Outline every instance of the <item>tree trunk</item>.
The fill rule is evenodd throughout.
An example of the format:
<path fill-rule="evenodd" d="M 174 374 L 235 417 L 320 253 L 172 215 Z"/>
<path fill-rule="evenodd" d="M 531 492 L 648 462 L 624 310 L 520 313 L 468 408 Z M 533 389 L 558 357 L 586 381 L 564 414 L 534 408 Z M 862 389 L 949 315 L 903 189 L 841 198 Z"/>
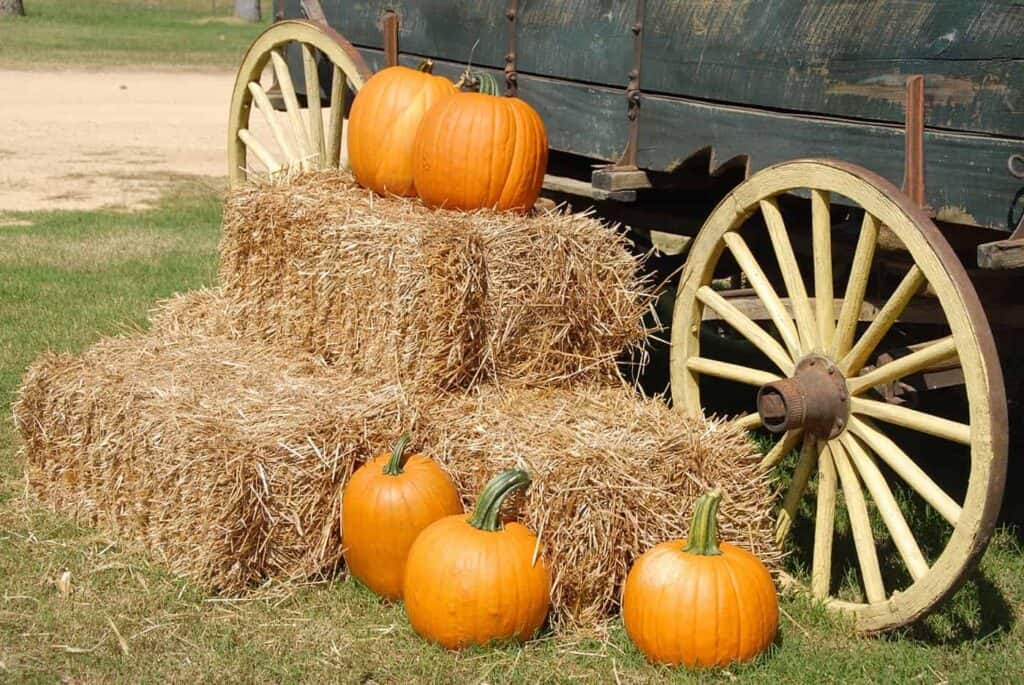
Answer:
<path fill-rule="evenodd" d="M 25 13 L 22 0 L 0 0 L 0 16 L 24 16 Z"/>
<path fill-rule="evenodd" d="M 235 16 L 246 21 L 254 23 L 262 21 L 261 13 L 260 0 L 235 0 Z"/>

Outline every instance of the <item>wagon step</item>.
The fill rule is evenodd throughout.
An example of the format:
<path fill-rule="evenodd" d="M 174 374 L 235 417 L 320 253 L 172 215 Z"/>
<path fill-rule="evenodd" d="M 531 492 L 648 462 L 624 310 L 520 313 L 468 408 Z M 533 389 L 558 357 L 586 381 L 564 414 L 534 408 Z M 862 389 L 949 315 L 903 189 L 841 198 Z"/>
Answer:
<path fill-rule="evenodd" d="M 600 201 L 609 200 L 623 202 L 635 202 L 637 198 L 636 190 L 608 190 L 599 188 L 591 183 L 576 178 L 547 174 L 544 178 L 543 186 L 545 190 L 588 198 Z"/>

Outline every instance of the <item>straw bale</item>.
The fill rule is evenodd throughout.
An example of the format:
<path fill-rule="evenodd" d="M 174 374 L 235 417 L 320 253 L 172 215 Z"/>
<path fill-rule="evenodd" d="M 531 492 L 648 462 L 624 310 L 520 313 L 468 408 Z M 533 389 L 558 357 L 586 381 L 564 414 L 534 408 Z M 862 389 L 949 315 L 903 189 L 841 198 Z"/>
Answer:
<path fill-rule="evenodd" d="M 720 514 L 720 537 L 757 553 L 769 565 L 776 564 L 781 554 L 773 541 L 772 486 L 757 469 L 758 455 L 747 434 L 728 422 L 686 419 L 657 399 L 642 399 L 625 386 L 593 386 L 586 388 L 498 389 L 484 388 L 475 393 L 449 397 L 424 421 L 429 428 L 426 448 L 444 463 L 463 493 L 472 498 L 496 472 L 516 466 L 528 468 L 534 479 L 521 508 L 524 522 L 539 534 L 554 577 L 552 621 L 557 629 L 598 625 L 616 610 L 623 581 L 634 558 L 656 543 L 686 536 L 693 503 L 700 494 L 718 485 L 725 492 Z"/>
<path fill-rule="evenodd" d="M 590 216 L 553 211 L 526 217 L 513 213 L 434 211 L 411 199 L 377 197 L 356 185 L 346 172 L 321 172 L 300 175 L 287 184 L 248 186 L 233 191 L 226 200 L 224 237 L 221 244 L 221 282 L 236 309 L 239 329 L 320 354 L 330 363 L 343 362 L 405 384 L 412 382 L 453 390 L 487 381 L 521 385 L 617 376 L 616 359 L 625 349 L 641 344 L 646 334 L 642 318 L 652 299 L 624 235 Z"/>
<path fill-rule="evenodd" d="M 47 354 L 29 369 L 15 405 L 16 421 L 24 439 L 28 486 L 41 500 L 86 525 L 97 526 L 158 555 L 174 572 L 186 574 L 205 586 L 233 594 L 265 579 L 304 579 L 335 568 L 340 556 L 339 490 L 357 461 L 389 444 L 406 425 L 401 417 L 406 403 L 398 389 L 325 367 L 312 356 L 284 356 L 274 347 L 213 337 L 150 334 L 105 340 L 80 357 Z"/>

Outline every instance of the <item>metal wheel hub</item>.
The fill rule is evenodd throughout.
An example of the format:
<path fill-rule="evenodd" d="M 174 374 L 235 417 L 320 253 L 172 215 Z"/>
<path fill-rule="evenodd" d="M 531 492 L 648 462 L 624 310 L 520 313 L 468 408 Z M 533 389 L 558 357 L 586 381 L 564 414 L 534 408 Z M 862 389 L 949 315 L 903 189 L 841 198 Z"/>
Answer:
<path fill-rule="evenodd" d="M 802 428 L 805 432 L 816 437 L 830 439 L 837 437 L 846 427 L 850 411 L 849 394 L 845 379 L 832 360 L 820 355 L 809 355 L 797 363 L 792 376 L 760 386 L 757 397 L 757 409 L 765 428 L 776 433 Z"/>

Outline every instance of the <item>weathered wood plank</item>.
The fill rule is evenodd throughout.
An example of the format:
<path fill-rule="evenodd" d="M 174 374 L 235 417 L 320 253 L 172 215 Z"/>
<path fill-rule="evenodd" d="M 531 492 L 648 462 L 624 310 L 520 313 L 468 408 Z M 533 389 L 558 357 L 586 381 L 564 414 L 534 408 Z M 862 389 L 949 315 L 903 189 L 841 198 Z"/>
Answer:
<path fill-rule="evenodd" d="M 711 172 L 728 163 L 745 165 L 748 174 L 785 160 L 803 157 L 830 157 L 864 166 L 899 185 L 903 175 L 903 132 L 900 126 L 770 112 L 757 109 L 711 104 L 695 100 L 647 95 L 643 100 L 638 167 L 660 171 L 672 171 L 697 154 L 710 154 L 709 164 Z M 926 200 L 941 220 L 1007 230 L 1007 212 L 1021 183 L 1005 172 L 1006 158 L 1021 147 L 1021 140 L 932 130 L 925 130 Z"/>
<path fill-rule="evenodd" d="M 524 75 L 520 75 L 518 95 L 536 108 L 547 129 L 550 147 L 601 160 L 614 161 L 621 155 L 628 133 L 628 121 L 626 115 L 626 102 L 620 91 Z M 465 66 L 460 64 L 442 60 L 435 60 L 434 73 L 456 80 Z M 383 67 L 383 51 L 361 47 L 360 51 L 370 67 L 375 70 Z M 400 63 L 413 67 L 418 61 L 417 57 L 400 54 Z M 491 70 L 496 77 L 501 77 L 501 71 Z"/>
<path fill-rule="evenodd" d="M 1024 238 L 1016 238 L 982 244 L 978 246 L 977 251 L 978 266 L 985 269 L 1000 270 L 1019 269 L 1024 268 Z"/>
<path fill-rule="evenodd" d="M 946 0 L 867 0 L 860 2 L 837 2 L 833 0 L 720 0 L 716 2 L 648 0 L 642 77 L 644 90 L 760 107 L 902 123 L 906 76 L 919 73 L 926 77 L 926 126 L 1018 136 L 1024 131 L 1024 4 L 1018 0 L 985 0 L 965 2 Z"/>
<path fill-rule="evenodd" d="M 635 0 L 546 0 L 519 3 L 517 22 L 517 69 L 522 72 L 583 82 L 625 87 L 631 67 Z M 385 10 L 392 9 L 400 15 L 400 44 L 403 52 L 465 64 L 475 43 L 479 41 L 473 54 L 473 63 L 498 69 L 504 67 L 510 24 L 506 16 L 507 3 L 501 0 L 482 2 L 453 2 L 449 0 L 325 0 L 323 4 L 330 23 L 358 47 L 384 48 L 378 21 Z"/>

